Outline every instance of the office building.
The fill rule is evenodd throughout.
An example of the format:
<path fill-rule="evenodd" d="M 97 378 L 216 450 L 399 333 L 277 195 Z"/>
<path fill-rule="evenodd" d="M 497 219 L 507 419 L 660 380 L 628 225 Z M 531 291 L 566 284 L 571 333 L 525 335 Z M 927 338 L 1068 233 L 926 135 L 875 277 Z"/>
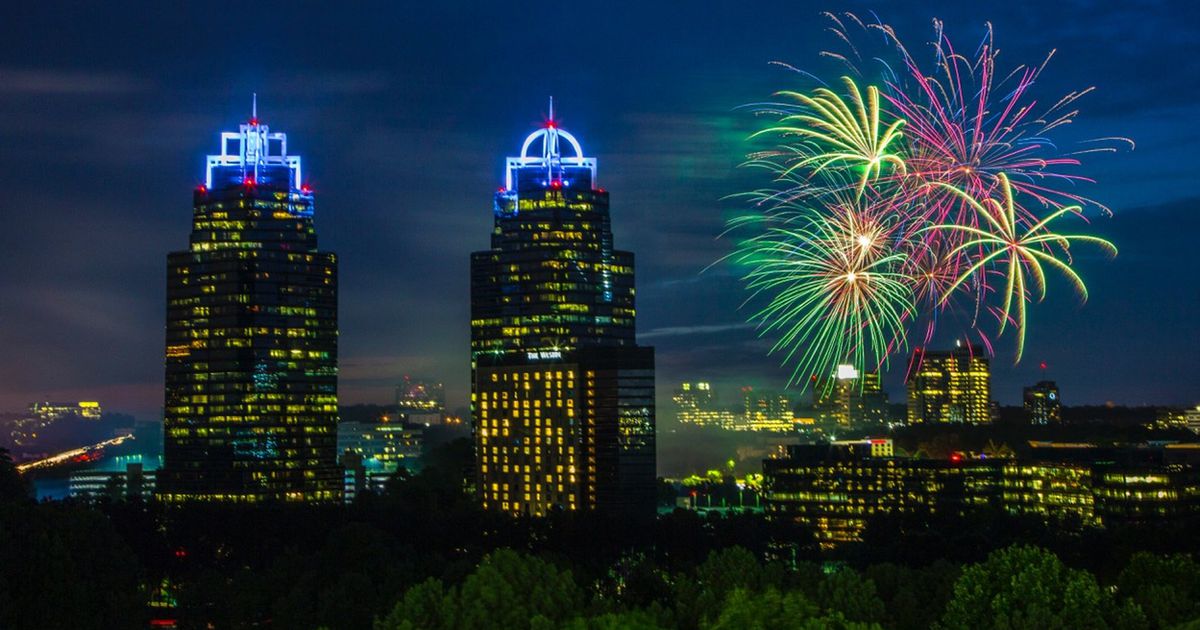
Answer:
<path fill-rule="evenodd" d="M 131 462 L 122 470 L 99 469 L 95 470 L 84 470 L 71 473 L 68 480 L 69 497 L 87 499 L 107 498 L 113 500 L 122 500 L 134 497 L 149 499 L 155 490 L 156 471 L 144 469 L 141 462 Z"/>
<path fill-rule="evenodd" d="M 841 428 L 854 428 L 885 425 L 889 421 L 887 394 L 882 391 L 879 372 L 861 371 L 850 365 L 839 365 L 831 378 L 814 384 L 814 409 L 823 424 L 837 426 Z"/>
<path fill-rule="evenodd" d="M 708 427 L 726 429 L 734 429 L 736 424 L 736 415 L 733 411 L 726 409 L 721 409 L 717 403 L 717 397 L 709 382 L 683 382 L 675 392 L 672 399 L 676 407 L 676 419 L 681 424 L 702 427 Z"/>
<path fill-rule="evenodd" d="M 992 422 L 992 411 L 990 399 L 990 372 L 989 363 L 981 348 L 970 344 L 958 344 L 954 350 L 941 352 L 918 349 L 914 352 L 907 384 L 908 395 L 907 414 L 909 424 L 932 423 L 952 423 L 983 424 Z"/>
<path fill-rule="evenodd" d="M 412 424 L 431 425 L 443 424 L 446 418 L 444 385 L 440 382 L 414 379 L 406 374 L 396 389 L 396 406 L 401 419 Z"/>
<path fill-rule="evenodd" d="M 1144 423 L 1147 428 L 1163 430 L 1184 430 L 1188 428 L 1188 411 L 1183 409 L 1166 407 L 1154 409 L 1155 417 L 1152 423 Z"/>
<path fill-rule="evenodd" d="M 789 446 L 784 457 L 764 460 L 764 503 L 769 516 L 793 520 L 812 529 L 824 547 L 859 540 L 873 518 L 889 515 L 963 516 L 974 510 L 997 510 L 1012 515 L 1033 517 L 1065 526 L 1097 528 L 1126 523 L 1200 516 L 1200 447 L 1193 444 L 1162 444 L 1103 447 L 1093 445 L 1040 442 L 1030 443 L 1027 456 L 1019 458 L 979 458 L 955 454 L 945 460 L 897 456 L 884 439 Z"/>
<path fill-rule="evenodd" d="M 1036 385 L 1024 388 L 1023 393 L 1023 402 L 1025 411 L 1031 423 L 1037 425 L 1059 424 L 1062 420 L 1061 409 L 1061 402 L 1057 385 L 1052 381 L 1040 381 Z"/>
<path fill-rule="evenodd" d="M 51 422 L 68 417 L 74 417 L 87 420 L 99 420 L 102 415 L 102 408 L 99 402 L 93 401 L 83 401 L 74 403 L 62 402 L 51 402 L 47 401 L 29 404 L 29 413 L 34 417 L 44 422 Z"/>
<path fill-rule="evenodd" d="M 345 472 L 344 501 L 351 502 L 365 490 L 382 492 L 388 480 L 399 470 L 416 471 L 420 466 L 424 443 L 424 425 L 408 423 L 401 421 L 350 422 L 342 421 L 337 427 L 339 461 Z"/>
<path fill-rule="evenodd" d="M 786 394 L 770 390 L 758 389 L 747 386 L 741 389 L 743 400 L 743 415 L 741 428 L 752 431 L 781 432 L 792 432 L 795 428 L 795 419 L 790 397 Z"/>
<path fill-rule="evenodd" d="M 555 510 L 595 510 L 640 517 L 652 517 L 655 507 L 655 473 L 653 349 L 635 345 L 634 254 L 614 248 L 609 213 L 609 194 L 596 186 L 597 160 L 585 156 L 578 140 L 558 125 L 552 109 L 549 121 L 526 138 L 519 156 L 507 159 L 505 184 L 495 195 L 491 248 L 471 255 L 472 402 L 478 464 L 477 493 L 484 507 L 517 515 L 542 515 Z"/>
<path fill-rule="evenodd" d="M 343 478 L 337 464 L 337 256 L 318 248 L 312 191 L 303 183 L 300 157 L 288 152 L 287 137 L 259 121 L 256 112 L 238 131 L 221 133 L 219 154 L 208 156 L 205 182 L 194 191 L 190 247 L 168 255 L 164 445 L 164 467 L 159 473 L 157 493 L 165 501 L 304 502 L 341 500 Z"/>
<path fill-rule="evenodd" d="M 339 455 L 349 451 L 357 453 L 362 456 L 370 471 L 390 474 L 401 468 L 412 471 L 419 467 L 423 446 L 423 426 L 399 422 L 343 422 L 339 424 L 337 433 Z"/>
<path fill-rule="evenodd" d="M 872 518 L 890 514 L 962 514 L 977 498 L 970 485 L 991 483 L 987 477 L 980 479 L 965 473 L 963 466 L 951 466 L 949 462 L 901 458 L 886 454 L 868 442 L 793 445 L 786 448 L 786 457 L 763 460 L 765 510 L 770 517 L 790 519 L 812 529 L 822 547 L 858 540 Z"/>

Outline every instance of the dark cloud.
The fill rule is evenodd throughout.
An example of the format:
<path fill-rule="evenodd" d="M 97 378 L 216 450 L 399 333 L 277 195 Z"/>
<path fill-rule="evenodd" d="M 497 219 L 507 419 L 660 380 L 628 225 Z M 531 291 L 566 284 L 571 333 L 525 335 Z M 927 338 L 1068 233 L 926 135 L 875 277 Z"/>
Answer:
<path fill-rule="evenodd" d="M 639 339 L 649 341 L 665 337 L 677 337 L 684 336 L 689 337 L 714 334 L 754 328 L 753 324 L 740 322 L 738 323 L 691 326 L 682 326 L 658 328 L 643 332 L 639 335 Z"/>
<path fill-rule="evenodd" d="M 152 88 L 148 83 L 129 75 L 50 69 L 0 68 L 0 94 L 6 97 L 23 96 L 65 96 L 78 97 L 122 95 L 147 91 Z"/>

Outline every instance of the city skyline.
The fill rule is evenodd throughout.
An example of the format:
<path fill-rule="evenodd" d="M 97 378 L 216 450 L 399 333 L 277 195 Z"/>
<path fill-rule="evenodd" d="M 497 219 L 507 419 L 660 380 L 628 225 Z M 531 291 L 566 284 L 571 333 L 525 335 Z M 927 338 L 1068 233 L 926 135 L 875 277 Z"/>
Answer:
<path fill-rule="evenodd" d="M 506 61 L 522 64 L 523 43 L 488 62 L 479 62 L 479 42 L 449 56 L 462 75 L 421 75 L 421 56 L 447 52 L 447 43 L 421 53 L 415 43 L 397 44 L 392 61 L 364 63 L 364 51 L 345 50 L 326 61 L 310 55 L 284 56 L 280 41 L 264 35 L 256 61 L 199 70 L 178 56 L 166 55 L 160 68 L 118 45 L 84 68 L 19 37 L 0 45 L 9 59 L 0 96 L 14 140 L 53 127 L 50 137 L 21 155 L 0 158 L 12 177 L 5 245 L 23 263 L 6 269 L 0 279 L 12 297 L 6 300 L 0 408 L 19 409 L 37 398 L 100 400 L 107 409 L 156 416 L 161 408 L 161 260 L 189 220 L 177 191 L 191 187 L 215 130 L 244 122 L 253 90 L 260 92 L 263 121 L 290 132 L 322 201 L 317 223 L 327 248 L 342 253 L 342 402 L 388 402 L 402 374 L 420 371 L 445 382 L 451 409 L 466 403 L 467 293 L 465 255 L 486 245 L 488 192 L 504 183 L 494 158 L 541 122 L 548 94 L 558 98 L 560 115 L 607 165 L 599 186 L 623 191 L 614 211 L 616 239 L 639 256 L 639 338 L 658 347 L 660 404 L 681 380 L 780 385 L 787 375 L 744 323 L 739 285 L 730 269 L 700 270 L 728 252 L 731 243 L 715 240 L 731 207 L 720 198 L 739 189 L 734 178 L 755 120 L 735 107 L 761 99 L 792 79 L 767 61 L 807 62 L 828 43 L 815 5 L 783 10 L 787 26 L 763 26 L 797 38 L 771 38 L 726 57 L 704 52 L 699 40 L 720 21 L 719 13 L 676 17 L 696 27 L 680 45 L 711 63 L 713 78 L 688 85 L 709 71 L 651 57 L 647 69 L 636 69 L 637 42 L 646 28 L 599 15 L 601 31 L 633 47 L 581 72 L 574 62 L 551 60 L 548 72 L 522 72 L 522 81 L 504 88 L 488 77 Z M 1099 183 L 1088 191 L 1117 209 L 1115 218 L 1094 220 L 1095 229 L 1116 241 L 1122 254 L 1110 262 L 1083 257 L 1093 296 L 1085 307 L 1065 295 L 1034 311 L 1024 363 L 1013 369 L 1007 344 L 992 361 L 994 397 L 1004 404 L 1019 405 L 1023 387 L 1048 378 L 1059 382 L 1067 403 L 1195 404 L 1197 378 L 1185 350 L 1199 345 L 1188 316 L 1198 308 L 1197 295 L 1172 277 L 1193 277 L 1196 263 L 1181 246 L 1197 221 L 1182 157 L 1194 130 L 1184 124 L 1189 106 L 1145 104 L 1123 93 L 1121 81 L 1153 82 L 1134 73 L 1142 53 L 1118 47 L 1098 51 L 1086 42 L 1121 25 L 1121 10 L 1114 6 L 1082 15 L 1070 33 L 1007 39 L 1006 60 L 1035 62 L 1056 45 L 1060 52 L 1045 74 L 1053 87 L 1083 88 L 1099 80 L 1098 91 L 1081 102 L 1080 128 L 1131 135 L 1139 149 L 1091 162 Z M 981 19 L 965 10 L 928 10 L 968 36 L 981 31 Z M 883 382 L 894 400 L 901 399 L 904 360 L 894 360 Z M 636 91 L 662 76 L 671 87 L 653 108 Z M 999 36 L 1021 29 L 1028 11 L 995 18 Z M 928 28 L 916 17 L 884 15 L 911 34 Z M 337 17 L 315 31 L 344 29 L 353 16 Z M 453 10 L 424 9 L 434 21 L 453 19 Z M 1160 53 L 1184 44 L 1165 38 L 1153 44 Z M 462 27 L 483 31 L 487 10 Z M 489 89 L 510 89 L 503 99 L 488 98 Z M 1138 129 L 1121 118 L 1139 111 Z M 471 78 L 480 81 L 471 92 L 458 90 Z M 1150 35 L 1140 30 L 1131 36 L 1145 44 Z M 1170 11 L 1145 17 L 1164 21 Z"/>

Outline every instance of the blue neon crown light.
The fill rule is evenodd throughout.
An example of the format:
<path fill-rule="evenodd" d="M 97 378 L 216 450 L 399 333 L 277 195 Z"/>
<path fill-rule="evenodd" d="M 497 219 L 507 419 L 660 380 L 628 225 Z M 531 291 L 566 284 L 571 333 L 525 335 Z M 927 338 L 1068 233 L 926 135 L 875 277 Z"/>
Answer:
<path fill-rule="evenodd" d="M 287 135 L 281 132 L 271 133 L 268 126 L 260 123 L 257 114 L 257 99 L 254 95 L 251 118 L 248 123 L 239 125 L 239 132 L 221 132 L 220 137 L 220 154 L 207 156 L 206 187 L 212 188 L 214 168 L 241 168 L 243 181 L 258 182 L 260 168 L 271 167 L 286 167 L 290 172 L 291 185 L 294 191 L 302 188 L 301 163 L 300 155 L 287 155 Z"/>

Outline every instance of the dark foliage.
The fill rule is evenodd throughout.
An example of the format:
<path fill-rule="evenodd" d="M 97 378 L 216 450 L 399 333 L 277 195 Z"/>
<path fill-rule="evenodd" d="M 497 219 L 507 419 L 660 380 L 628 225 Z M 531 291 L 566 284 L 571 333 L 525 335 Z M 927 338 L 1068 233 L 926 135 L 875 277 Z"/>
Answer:
<path fill-rule="evenodd" d="M 0 459 L 0 628 L 145 628 L 151 594 L 165 592 L 178 604 L 166 612 L 187 627 L 370 628 L 569 628 L 577 630 L 620 628 L 797 628 L 1062 627 L 1177 628 L 1200 619 L 1197 523 L 1178 522 L 1095 531 L 982 512 L 961 519 L 929 514 L 871 520 L 863 542 L 820 551 L 810 531 L 754 514 L 704 515 L 679 509 L 644 523 L 564 512 L 540 519 L 514 519 L 479 510 L 472 496 L 470 442 L 457 439 L 434 448 L 420 473 L 396 475 L 382 494 L 366 494 L 351 506 L 165 506 L 140 500 L 34 504 L 10 462 Z"/>

